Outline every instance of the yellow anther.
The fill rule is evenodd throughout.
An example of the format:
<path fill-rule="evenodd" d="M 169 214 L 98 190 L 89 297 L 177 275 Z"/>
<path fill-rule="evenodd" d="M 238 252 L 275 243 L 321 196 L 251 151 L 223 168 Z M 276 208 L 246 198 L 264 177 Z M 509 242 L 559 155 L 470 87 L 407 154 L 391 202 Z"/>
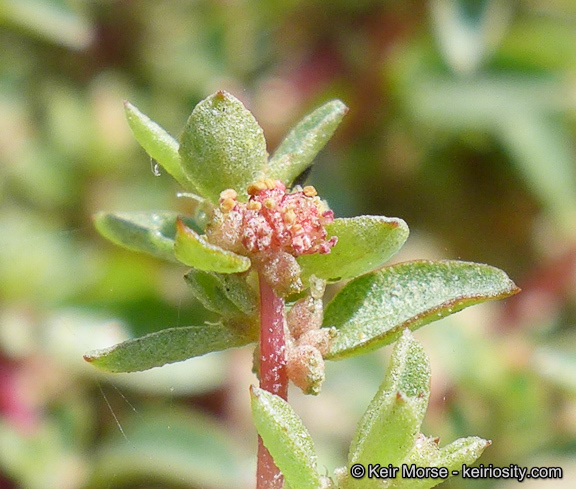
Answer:
<path fill-rule="evenodd" d="M 313 197 L 317 195 L 317 191 L 316 190 L 313 186 L 309 185 L 307 186 L 305 186 L 302 191 L 305 196 L 309 197 Z"/>
<path fill-rule="evenodd" d="M 297 236 L 298 235 L 303 234 L 304 231 L 302 225 L 298 224 L 294 224 L 291 228 L 292 232 Z"/>
<path fill-rule="evenodd" d="M 224 212 L 228 212 L 232 210 L 234 208 L 236 204 L 236 200 L 232 198 L 226 197 L 228 198 L 222 198 L 220 202 L 220 209 Z"/>
<path fill-rule="evenodd" d="M 264 178 L 264 183 L 267 189 L 271 190 L 276 188 L 276 182 L 275 180 L 270 178 L 266 178 L 265 180 Z"/>
<path fill-rule="evenodd" d="M 271 198 L 267 198 L 263 200 L 263 203 L 264 207 L 270 210 L 274 209 L 276 206 L 276 202 Z"/>
<path fill-rule="evenodd" d="M 237 193 L 234 189 L 226 189 L 220 193 L 220 199 L 224 200 L 227 199 L 233 199 L 233 200 L 237 199 L 238 194 Z"/>
<path fill-rule="evenodd" d="M 267 186 L 265 182 L 261 180 L 259 180 L 249 185 L 247 189 L 248 194 L 253 196 L 257 194 L 261 191 L 267 189 Z"/>
<path fill-rule="evenodd" d="M 262 205 L 259 201 L 251 200 L 249 200 L 247 204 L 247 209 L 249 210 L 258 211 L 261 209 Z"/>
<path fill-rule="evenodd" d="M 294 211 L 295 210 L 290 209 L 286 211 L 284 215 L 284 220 L 286 224 L 291 225 L 295 223 L 297 217 Z"/>

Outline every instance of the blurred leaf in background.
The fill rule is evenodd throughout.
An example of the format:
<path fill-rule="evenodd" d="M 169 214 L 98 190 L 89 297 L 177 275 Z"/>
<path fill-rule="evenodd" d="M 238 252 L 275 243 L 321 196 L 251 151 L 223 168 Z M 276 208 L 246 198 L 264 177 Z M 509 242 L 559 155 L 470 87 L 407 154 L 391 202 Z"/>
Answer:
<path fill-rule="evenodd" d="M 252 382 L 249 350 L 201 358 L 144 373 L 103 376 L 83 364 L 82 352 L 146 333 L 214 319 L 192 297 L 183 278 L 186 269 L 115 248 L 96 234 L 90 217 L 97 211 L 171 210 L 190 214 L 191 202 L 175 196 L 180 189 L 138 146 L 125 119 L 122 100 L 130 100 L 177 138 L 196 102 L 220 88 L 236 94 L 261 121 L 272 152 L 289 127 L 305 113 L 331 98 L 341 98 L 351 109 L 342 129 L 318 157 L 310 179 L 340 217 L 368 214 L 401 216 L 413 231 L 397 262 L 417 257 L 482 261 L 506 270 L 525 292 L 518 297 L 455 316 L 433 328 L 416 333 L 430 353 L 433 384 L 427 430 L 451 439 L 471 433 L 493 440 L 481 463 L 565 466 L 563 484 L 574 485 L 574 466 L 566 462 L 576 454 L 575 379 L 576 309 L 575 173 L 576 5 L 570 0 L 485 0 L 375 1 L 213 1 L 0 0 L 0 486 L 9 488 L 210 487 L 251 487 L 255 434 L 250 424 L 248 384 Z M 355 425 L 382 379 L 382 352 L 345 364 L 331 362 L 323 395 L 310 401 L 292 393 L 293 405 L 314 437 L 321 466 L 342 466 Z M 502 482 L 453 480 L 448 487 L 513 487 Z M 206 433 L 221 433 L 216 443 Z"/>

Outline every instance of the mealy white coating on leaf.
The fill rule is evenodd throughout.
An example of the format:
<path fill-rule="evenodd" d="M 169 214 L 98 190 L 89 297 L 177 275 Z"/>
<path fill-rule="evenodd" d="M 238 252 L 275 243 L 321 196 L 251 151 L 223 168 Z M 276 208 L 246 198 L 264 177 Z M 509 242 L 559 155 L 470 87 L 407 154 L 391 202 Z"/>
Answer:
<path fill-rule="evenodd" d="M 338 218 L 326 226 L 329 236 L 335 235 L 339 240 L 328 255 L 306 255 L 299 257 L 298 261 L 302 267 L 304 278 L 312 274 L 331 282 L 335 282 L 359 276 L 381 266 L 387 261 L 402 247 L 409 235 L 408 225 L 401 219 L 382 216 L 357 216 L 352 218 Z"/>
<path fill-rule="evenodd" d="M 344 103 L 339 100 L 332 100 L 319 107 L 296 124 L 281 143 L 269 161 L 266 174 L 270 177 L 279 179 L 289 186 L 293 183 L 296 178 L 311 165 L 315 157 L 328 141 L 338 126 L 348 110 Z"/>
<path fill-rule="evenodd" d="M 176 231 L 176 221 L 179 215 L 174 212 L 119 212 L 113 213 L 99 212 L 93 218 L 96 229 L 105 237 L 116 244 L 131 250 L 147 253 L 169 261 L 177 261 L 174 255 L 174 238 Z"/>
<path fill-rule="evenodd" d="M 84 356 L 85 360 L 103 370 L 111 372 L 130 372 L 141 371 L 213 352 L 235 347 L 243 346 L 255 340 L 243 332 L 236 331 L 221 324 L 207 324 L 199 326 L 190 326 L 164 329 L 135 339 L 131 339 L 109 348 L 91 351 Z"/>
<path fill-rule="evenodd" d="M 174 246 L 175 257 L 181 262 L 189 266 L 205 271 L 211 271 L 221 273 L 234 273 L 246 271 L 250 267 L 251 263 L 249 258 L 242 256 L 209 243 L 204 235 L 199 235 L 193 230 L 185 226 L 181 220 L 178 220 Z"/>
<path fill-rule="evenodd" d="M 487 265 L 456 261 L 443 261 L 435 262 L 423 260 L 397 264 L 355 279 L 346 285 L 326 307 L 323 325 L 335 326 L 339 331 L 326 358 L 338 359 L 372 350 L 394 341 L 403 329 L 408 327 L 412 330 L 476 303 L 506 297 L 515 293 L 519 290 L 503 271 Z"/>
<path fill-rule="evenodd" d="M 246 190 L 247 186 L 262 177 L 267 160 L 266 142 L 261 128 L 253 116 L 238 99 L 224 91 L 220 91 L 200 102 L 193 111 L 181 136 L 179 151 L 184 172 L 203 196 L 216 203 L 222 191 L 229 188 L 235 189 L 241 198 L 247 198 Z"/>
<path fill-rule="evenodd" d="M 318 489 L 321 485 L 321 478 L 317 471 L 317 458 L 312 438 L 300 419 L 289 404 L 280 397 L 253 386 L 251 386 L 251 394 L 253 419 L 258 432 L 281 472 L 292 489 Z"/>
<path fill-rule="evenodd" d="M 203 306 L 212 311 L 216 312 L 226 318 L 242 316 L 248 316 L 252 317 L 257 316 L 258 310 L 258 302 L 255 292 L 246 282 L 245 277 L 241 277 L 236 274 L 221 274 L 192 269 L 184 277 L 189 286 L 191 291 L 194 296 Z"/>
<path fill-rule="evenodd" d="M 179 144 L 170 134 L 140 111 L 133 105 L 126 101 L 124 105 L 127 119 L 130 127 L 136 139 L 151 157 L 155 160 L 173 177 L 187 190 L 194 190 L 194 186 L 186 176 L 183 171 L 181 164 L 179 153 Z"/>
<path fill-rule="evenodd" d="M 469 437 L 459 439 L 440 449 L 437 439 L 420 434 L 410 455 L 402 463 L 409 465 L 414 464 L 419 467 L 447 467 L 450 478 L 452 470 L 461 470 L 464 464 L 470 465 L 479 458 L 485 448 L 489 446 L 491 442 L 478 437 Z M 403 479 L 400 471 L 397 478 L 388 480 L 380 487 L 388 489 L 429 489 L 446 480 L 429 478 L 417 479 Z"/>

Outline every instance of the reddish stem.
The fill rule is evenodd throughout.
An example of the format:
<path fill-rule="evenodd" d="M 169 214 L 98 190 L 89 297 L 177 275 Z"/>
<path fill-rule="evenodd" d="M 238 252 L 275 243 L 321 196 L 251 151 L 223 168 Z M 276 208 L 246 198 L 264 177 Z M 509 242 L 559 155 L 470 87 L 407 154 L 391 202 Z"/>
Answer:
<path fill-rule="evenodd" d="M 260 292 L 260 315 L 261 319 L 260 328 L 260 388 L 279 396 L 287 400 L 288 380 L 286 369 L 284 325 L 284 300 L 276 295 L 265 279 L 260 274 L 259 278 Z M 276 466 L 269 452 L 264 446 L 259 436 L 258 443 L 257 489 L 283 489 L 283 478 L 281 472 Z"/>

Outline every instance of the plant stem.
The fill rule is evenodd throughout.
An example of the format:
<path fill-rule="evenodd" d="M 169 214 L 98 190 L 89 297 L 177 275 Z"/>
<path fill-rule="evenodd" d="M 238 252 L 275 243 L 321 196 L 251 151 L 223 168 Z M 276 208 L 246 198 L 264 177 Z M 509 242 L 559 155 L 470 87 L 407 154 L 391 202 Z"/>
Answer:
<path fill-rule="evenodd" d="M 284 325 L 284 300 L 276 295 L 261 273 L 259 276 L 260 298 L 260 388 L 279 396 L 287 400 L 288 380 L 286 369 Z M 259 436 L 258 441 L 257 489 L 283 489 L 283 477 Z"/>

